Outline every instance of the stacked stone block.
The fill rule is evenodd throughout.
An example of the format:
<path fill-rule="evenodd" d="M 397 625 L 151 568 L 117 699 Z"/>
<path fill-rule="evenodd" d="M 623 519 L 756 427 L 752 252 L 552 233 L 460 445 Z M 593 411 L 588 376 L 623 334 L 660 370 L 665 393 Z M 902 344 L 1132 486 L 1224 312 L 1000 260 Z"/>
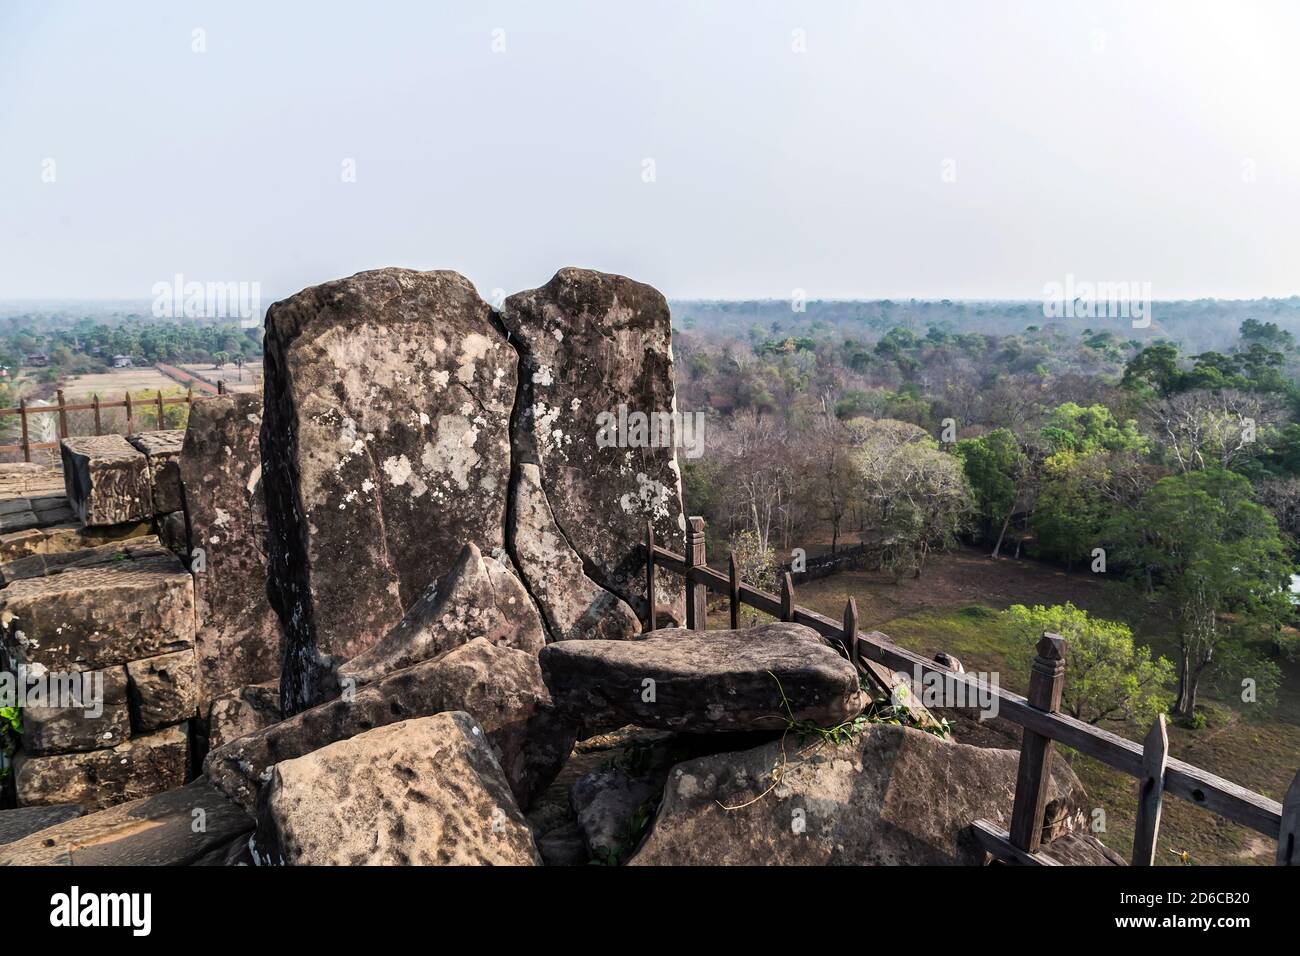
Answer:
<path fill-rule="evenodd" d="M 119 560 L 18 580 L 0 590 L 0 642 L 7 671 L 46 683 L 46 705 L 23 707 L 21 745 L 12 767 L 19 806 L 73 803 L 89 808 L 100 808 L 183 785 L 189 768 L 189 721 L 197 712 L 194 600 L 192 578 L 173 554 L 158 546 L 122 552 Z M 54 696 L 59 681 L 80 692 L 74 697 Z"/>

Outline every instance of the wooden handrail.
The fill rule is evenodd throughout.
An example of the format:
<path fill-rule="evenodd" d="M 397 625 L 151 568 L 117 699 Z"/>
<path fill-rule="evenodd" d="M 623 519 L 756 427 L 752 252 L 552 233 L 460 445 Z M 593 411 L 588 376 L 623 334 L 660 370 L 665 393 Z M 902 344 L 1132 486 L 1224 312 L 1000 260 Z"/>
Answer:
<path fill-rule="evenodd" d="M 929 674 L 939 674 L 952 686 L 960 686 L 968 693 L 967 700 L 996 697 L 1000 715 L 1029 731 L 1072 748 L 1135 778 L 1144 777 L 1144 747 L 1140 744 L 1062 713 L 1053 713 L 1037 709 L 1023 697 L 984 682 L 971 674 L 957 673 L 940 664 L 897 645 L 881 632 L 856 632 L 856 648 L 862 658 L 924 680 Z M 1164 772 L 1164 791 L 1276 840 L 1281 836 L 1283 804 L 1187 763 L 1170 757 Z M 730 596 L 733 587 L 729 576 L 707 567 L 690 567 L 681 555 L 657 545 L 653 549 L 654 563 L 713 593 Z M 809 609 L 794 604 L 790 613 L 794 622 L 807 625 L 825 637 L 840 639 L 844 625 Z M 783 610 L 780 598 L 741 582 L 735 590 L 741 603 L 779 618 Z"/>

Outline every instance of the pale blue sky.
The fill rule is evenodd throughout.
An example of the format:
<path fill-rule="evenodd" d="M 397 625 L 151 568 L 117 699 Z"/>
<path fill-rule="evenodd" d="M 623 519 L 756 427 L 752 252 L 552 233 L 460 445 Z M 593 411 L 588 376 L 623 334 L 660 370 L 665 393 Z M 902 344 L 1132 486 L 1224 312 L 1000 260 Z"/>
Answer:
<path fill-rule="evenodd" d="M 382 265 L 459 269 L 486 294 L 540 285 L 562 264 L 621 272 L 654 284 L 671 297 L 822 297 L 1037 298 L 1050 280 L 1151 281 L 1155 297 L 1292 295 L 1300 284 L 1300 4 L 1235 2 L 716 2 L 171 2 L 73 3 L 0 0 L 0 297 L 149 297 L 152 284 L 178 273 L 197 281 L 260 281 L 266 302 L 319 281 Z M 192 52 L 194 28 L 205 30 L 206 53 Z M 341 182 L 344 160 L 355 159 L 356 182 Z M 656 182 L 643 182 L 644 160 L 653 159 Z M 492 51 L 495 29 L 504 31 L 505 52 Z"/>

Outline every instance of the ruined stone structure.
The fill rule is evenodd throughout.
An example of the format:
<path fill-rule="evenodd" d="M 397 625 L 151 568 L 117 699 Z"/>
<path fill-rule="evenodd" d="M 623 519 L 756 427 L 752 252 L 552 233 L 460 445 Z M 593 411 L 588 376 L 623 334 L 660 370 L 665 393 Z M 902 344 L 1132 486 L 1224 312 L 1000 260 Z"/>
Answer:
<path fill-rule="evenodd" d="M 274 305 L 267 314 L 264 398 L 227 395 L 194 403 L 186 432 L 65 439 L 62 497 L 17 469 L 25 494 L 0 499 L 0 647 L 5 668 L 93 676 L 95 714 L 80 706 L 26 707 L 13 777 L 17 809 L 0 809 L 0 864 L 453 864 L 982 862 L 968 831 L 974 816 L 1001 821 L 1011 810 L 1016 754 L 959 745 L 908 727 L 866 726 L 862 670 L 814 628 L 789 621 L 741 630 L 682 630 L 683 588 L 664 573 L 646 593 L 646 525 L 661 543 L 685 542 L 680 477 L 672 440 L 598 441 L 602 417 L 675 414 L 669 308 L 657 290 L 623 277 L 569 268 L 493 311 L 458 273 L 383 269 L 313 287 Z M 1077 830 L 1086 802 L 1076 777 L 1062 766 L 1052 778 L 1052 834 L 1071 837 L 1070 859 L 1112 863 Z M 835 750 L 786 742 L 792 728 L 834 727 Z M 794 811 L 807 815 L 808 836 L 789 838 Z M 927 795 L 953 783 L 962 792 L 940 801 Z"/>

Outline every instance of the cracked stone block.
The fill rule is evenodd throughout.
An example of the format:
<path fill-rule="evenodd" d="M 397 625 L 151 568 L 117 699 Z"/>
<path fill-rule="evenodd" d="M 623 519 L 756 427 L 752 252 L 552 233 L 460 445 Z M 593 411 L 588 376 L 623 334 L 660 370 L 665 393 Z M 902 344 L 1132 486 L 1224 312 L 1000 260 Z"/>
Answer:
<path fill-rule="evenodd" d="M 179 461 L 185 436 L 185 429 L 169 430 L 139 433 L 128 438 L 129 443 L 146 457 L 152 492 L 152 513 L 163 514 L 180 511 L 182 507 L 181 498 Z"/>
<path fill-rule="evenodd" d="M 130 662 L 126 666 L 130 684 L 130 705 L 132 725 L 139 731 L 153 730 L 188 719 L 196 715 L 198 703 L 198 681 L 194 649 L 189 649 Z"/>
<path fill-rule="evenodd" d="M 14 760 L 14 782 L 19 806 L 75 803 L 90 809 L 99 809 L 179 787 L 184 784 L 189 762 L 189 739 L 187 725 L 176 725 L 152 734 L 136 737 L 113 748 L 82 753 L 36 756 L 20 750 Z"/>
<path fill-rule="evenodd" d="M 73 693 L 67 695 L 71 702 L 66 706 L 24 706 L 22 710 L 22 749 L 34 755 L 90 751 L 115 747 L 131 737 L 131 728 L 127 694 L 127 676 L 125 667 L 117 666 L 101 670 L 57 675 Z"/>
<path fill-rule="evenodd" d="M 162 548 L 147 548 L 99 566 L 70 569 L 54 575 L 16 581 L 0 591 L 0 644 L 12 664 L 40 664 L 52 671 L 96 670 L 194 646 L 195 620 L 192 579 L 174 555 Z"/>
<path fill-rule="evenodd" d="M 450 570 L 467 542 L 490 554 L 503 546 L 511 455 L 508 426 L 516 392 L 517 354 L 495 325 L 492 311 L 467 279 L 453 272 L 390 268 L 367 272 L 307 289 L 270 307 L 266 322 L 266 403 L 261 434 L 269 541 L 271 603 L 284 623 L 286 714 L 321 700 L 320 656 L 352 658 L 380 640 L 434 581 Z"/>
<path fill-rule="evenodd" d="M 73 511 L 84 524 L 92 526 L 111 525 L 148 519 L 153 513 L 152 492 L 147 458 L 120 434 L 64 438 L 61 445 L 66 495 Z"/>

